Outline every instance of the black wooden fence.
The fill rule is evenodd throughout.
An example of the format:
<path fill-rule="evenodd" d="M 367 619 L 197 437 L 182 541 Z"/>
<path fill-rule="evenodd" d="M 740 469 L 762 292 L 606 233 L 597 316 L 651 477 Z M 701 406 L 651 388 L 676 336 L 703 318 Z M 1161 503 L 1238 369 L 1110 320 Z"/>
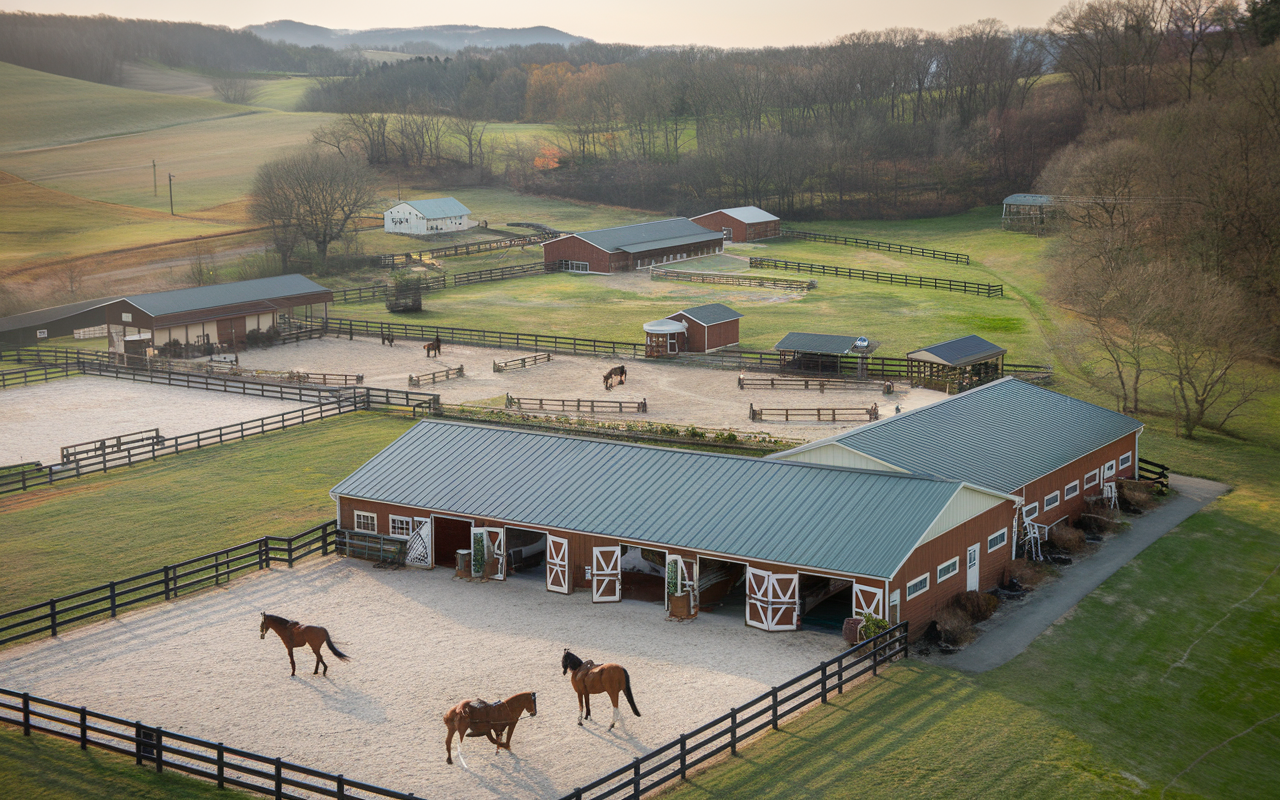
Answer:
<path fill-rule="evenodd" d="M 408 377 L 408 387 L 420 387 L 425 383 L 433 385 L 438 382 L 442 382 L 450 379 L 464 377 L 464 364 L 456 368 L 447 367 L 446 369 L 417 375 L 411 374 Z"/>
<path fill-rule="evenodd" d="M 879 667 L 899 656 L 907 657 L 908 624 L 903 622 L 778 686 L 722 716 L 678 737 L 624 766 L 564 796 L 562 800 L 598 800 L 603 798 L 624 797 L 639 800 L 643 795 L 677 779 L 684 779 L 690 771 L 725 752 L 736 755 L 741 744 L 751 737 L 771 729 L 776 731 L 783 720 L 816 701 L 826 704 L 831 694 L 841 694 L 844 687 L 866 674 L 878 674 Z"/>
<path fill-rule="evenodd" d="M 915 288 L 933 289 L 970 294 L 983 297 L 1003 297 L 1003 285 L 899 274 L 775 259 L 751 257 L 750 262 L 751 268 L 778 269 L 813 274 L 828 275 L 885 284 Z"/>
<path fill-rule="evenodd" d="M 840 390 L 859 390 L 880 389 L 884 385 L 879 381 L 864 381 L 848 379 L 801 376 L 759 377 L 740 375 L 738 379 L 739 390 L 752 389 L 815 390 L 823 394 L 827 389 Z"/>
<path fill-rule="evenodd" d="M 647 400 L 636 401 L 622 401 L 578 399 L 520 398 L 507 394 L 505 400 L 505 407 L 521 410 L 553 411 L 564 412 L 570 411 L 594 413 L 647 413 Z"/>
<path fill-rule="evenodd" d="M 811 232 L 783 229 L 780 236 L 826 243 L 860 247 L 877 250 L 924 257 L 959 264 L 969 265 L 971 259 L 967 254 L 937 250 L 853 237 L 847 237 Z"/>
<path fill-rule="evenodd" d="M 421 251 L 415 254 L 411 252 L 379 255 L 380 265 L 384 267 L 402 266 L 421 262 L 426 258 L 438 258 L 456 256 L 466 256 L 480 253 L 538 244 L 563 235 L 556 231 L 547 231 L 524 236 L 455 245 Z"/>
<path fill-rule="evenodd" d="M 753 404 L 749 404 L 749 418 L 753 421 L 780 421 L 784 422 L 801 421 L 833 422 L 844 421 L 875 421 L 879 419 L 878 404 L 867 407 L 837 408 L 756 408 Z"/>
<path fill-rule="evenodd" d="M 330 317 L 326 319 L 305 318 L 311 324 L 321 326 L 326 333 L 347 336 L 359 335 L 378 336 L 389 333 L 396 337 L 421 341 L 433 341 L 438 338 L 447 343 L 463 345 L 591 355 L 595 354 L 621 356 L 644 357 L 645 343 L 616 342 L 546 335 L 408 324 L 395 322 L 380 322 Z"/>
<path fill-rule="evenodd" d="M 544 262 L 540 261 L 451 274 L 424 276 L 409 280 L 410 286 L 420 292 L 440 291 L 449 288 L 560 272 L 559 262 Z M 372 302 L 386 299 L 391 288 L 387 283 L 370 286 L 333 290 L 334 303 Z"/>
<path fill-rule="evenodd" d="M 499 362 L 495 360 L 492 365 L 493 372 L 498 373 L 521 369 L 525 369 L 543 363 L 548 363 L 552 358 L 551 353 L 535 353 L 534 355 Z"/>
<path fill-rule="evenodd" d="M 15 386 L 23 386 L 46 382 L 59 378 L 69 377 L 80 374 L 79 368 L 63 365 L 35 365 L 29 367 L 7 370 L 0 372 L 0 389 L 5 389 Z"/>
<path fill-rule="evenodd" d="M 1147 480 L 1162 485 L 1166 491 L 1169 487 L 1169 467 L 1165 465 L 1142 458 L 1138 458 L 1138 478 L 1141 480 Z"/>
<path fill-rule="evenodd" d="M 728 273 L 677 270 L 654 267 L 650 269 L 651 280 L 671 280 L 687 282 L 783 289 L 790 291 L 807 291 L 818 288 L 816 281 L 809 281 L 789 279 L 778 279 Z"/>

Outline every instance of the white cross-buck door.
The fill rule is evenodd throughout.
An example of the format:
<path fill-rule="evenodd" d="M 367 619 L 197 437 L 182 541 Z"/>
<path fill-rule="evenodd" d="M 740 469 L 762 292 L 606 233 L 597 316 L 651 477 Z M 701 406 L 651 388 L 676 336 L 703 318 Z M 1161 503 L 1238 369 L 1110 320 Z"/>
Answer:
<path fill-rule="evenodd" d="M 559 593 L 568 594 L 571 588 L 570 579 L 569 554 L 567 539 L 552 536 L 548 534 L 546 538 L 546 582 L 547 590 Z"/>
<path fill-rule="evenodd" d="M 486 528 L 486 558 L 494 563 L 491 577 L 495 580 L 505 580 L 507 560 L 505 541 L 505 528 Z"/>
<path fill-rule="evenodd" d="M 967 555 L 966 587 L 968 591 L 978 591 L 980 582 L 979 577 L 979 560 L 980 544 L 974 544 L 968 548 Z"/>
<path fill-rule="evenodd" d="M 593 547 L 592 584 L 592 601 L 597 603 L 604 602 L 618 602 L 621 598 L 621 571 L 620 566 L 621 546 Z"/>
<path fill-rule="evenodd" d="M 853 611 L 855 615 L 873 615 L 884 619 L 885 613 L 882 607 L 883 590 L 876 586 L 859 583 L 855 581 L 853 588 Z"/>
<path fill-rule="evenodd" d="M 747 566 L 746 570 L 747 576 L 747 600 L 746 623 L 751 626 L 771 631 L 780 630 L 795 630 L 798 626 L 799 578 L 798 574 L 777 574 Z"/>
<path fill-rule="evenodd" d="M 434 568 L 433 538 L 430 518 L 420 518 L 414 517 L 413 522 L 414 529 L 407 546 L 406 562 L 408 565 L 426 568 Z"/>

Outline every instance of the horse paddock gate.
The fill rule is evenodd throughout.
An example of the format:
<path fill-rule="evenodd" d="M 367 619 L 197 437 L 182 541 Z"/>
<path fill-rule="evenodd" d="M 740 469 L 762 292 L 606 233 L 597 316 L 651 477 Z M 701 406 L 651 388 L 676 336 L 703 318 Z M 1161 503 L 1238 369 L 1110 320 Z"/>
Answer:
<path fill-rule="evenodd" d="M 827 390 L 861 390 L 878 389 L 890 394 L 893 390 L 893 382 L 820 377 L 764 377 L 740 375 L 738 379 L 739 390 L 754 389 L 802 390 L 816 390 L 823 394 Z"/>
<path fill-rule="evenodd" d="M 431 385 L 451 379 L 465 377 L 463 364 L 456 368 L 448 368 L 429 373 L 425 373 L 416 375 L 412 374 L 408 375 L 408 386 L 412 388 L 418 388 L 425 384 L 431 384 Z"/>
<path fill-rule="evenodd" d="M 757 408 L 749 404 L 749 418 L 753 421 L 781 421 L 854 422 L 877 421 L 880 417 L 877 403 L 865 408 Z"/>
<path fill-rule="evenodd" d="M 505 407 L 510 409 L 525 410 L 565 412 L 570 411 L 592 413 L 648 413 L 647 400 L 635 401 L 624 401 L 576 399 L 520 398 L 506 394 Z"/>

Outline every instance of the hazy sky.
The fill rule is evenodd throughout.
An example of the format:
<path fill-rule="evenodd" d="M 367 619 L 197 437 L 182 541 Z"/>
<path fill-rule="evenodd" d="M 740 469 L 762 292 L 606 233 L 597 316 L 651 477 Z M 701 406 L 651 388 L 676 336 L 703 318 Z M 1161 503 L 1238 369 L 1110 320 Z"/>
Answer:
<path fill-rule="evenodd" d="M 600 41 L 649 45 L 672 44 L 702 44 L 729 47 L 780 46 L 824 42 L 848 32 L 896 27 L 913 27 L 939 31 L 987 17 L 999 18 L 1011 27 L 1043 25 L 1067 0 L 881 0 L 730 0 L 720 3 L 693 3 L 686 0 L 647 0 L 624 3 L 595 0 L 553 0 L 549 3 L 526 0 L 488 0 L 484 3 L 398 2 L 385 6 L 328 0 L 226 0 L 198 3 L 181 0 L 0 0 L 3 10 L 191 21 L 237 28 L 285 18 L 332 28 L 360 29 L 455 24 L 506 27 L 545 25 Z"/>

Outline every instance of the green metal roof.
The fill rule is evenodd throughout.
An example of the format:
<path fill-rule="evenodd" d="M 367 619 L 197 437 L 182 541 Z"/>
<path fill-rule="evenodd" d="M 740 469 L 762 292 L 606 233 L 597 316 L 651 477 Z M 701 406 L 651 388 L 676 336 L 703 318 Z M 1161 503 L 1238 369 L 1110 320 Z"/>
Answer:
<path fill-rule="evenodd" d="M 1007 350 L 976 335 L 970 335 L 915 350 L 907 353 L 906 358 L 959 367 L 984 362 L 1006 354 Z"/>
<path fill-rule="evenodd" d="M 643 542 L 691 548 L 719 554 L 862 575 L 890 577 L 963 484 L 958 481 L 669 449 L 432 420 L 419 423 L 337 485 L 330 494 L 538 527 L 546 526 Z"/>
<path fill-rule="evenodd" d="M 724 235 L 720 232 L 713 232 L 685 218 L 674 218 L 664 220 L 584 232 L 572 234 L 608 252 L 624 251 L 631 253 L 652 249 L 696 242 L 722 240 Z"/>
<path fill-rule="evenodd" d="M 286 298 L 299 295 L 328 292 L 326 288 L 301 275 L 291 274 L 267 278 L 130 296 L 123 299 L 153 317 L 230 305 Z"/>
<path fill-rule="evenodd" d="M 1016 492 L 1029 483 L 1143 427 L 1142 423 L 1125 415 L 1024 382 L 1010 376 L 911 411 L 888 417 L 835 436 L 787 451 L 791 454 L 833 442 L 915 474 L 961 480 L 1003 492 Z"/>
<path fill-rule="evenodd" d="M 686 309 L 681 312 L 704 326 L 708 326 L 742 318 L 742 314 L 721 303 L 713 303 Z"/>
<path fill-rule="evenodd" d="M 830 354 L 846 354 L 855 350 L 858 337 L 839 335 L 796 332 L 790 332 L 774 346 L 774 350 Z"/>
<path fill-rule="evenodd" d="M 471 213 L 467 207 L 452 197 L 443 197 L 423 200 L 405 201 L 404 204 L 409 206 L 425 218 L 429 220 L 465 216 Z"/>

